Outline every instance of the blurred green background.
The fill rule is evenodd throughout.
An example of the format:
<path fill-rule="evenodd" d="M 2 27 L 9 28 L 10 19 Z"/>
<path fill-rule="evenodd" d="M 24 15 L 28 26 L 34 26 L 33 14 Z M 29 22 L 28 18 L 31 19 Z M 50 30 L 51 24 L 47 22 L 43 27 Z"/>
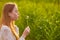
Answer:
<path fill-rule="evenodd" d="M 60 40 L 60 0 L 0 0 L 0 15 L 1 17 L 2 8 L 5 3 L 10 2 L 15 2 L 18 6 L 19 13 L 20 17 L 19 18 L 16 22 L 16 25 L 19 27 L 20 35 L 21 36 L 24 30 L 27 26 L 28 25 L 29 25 L 31 29 L 30 33 L 27 37 L 26 40 Z"/>

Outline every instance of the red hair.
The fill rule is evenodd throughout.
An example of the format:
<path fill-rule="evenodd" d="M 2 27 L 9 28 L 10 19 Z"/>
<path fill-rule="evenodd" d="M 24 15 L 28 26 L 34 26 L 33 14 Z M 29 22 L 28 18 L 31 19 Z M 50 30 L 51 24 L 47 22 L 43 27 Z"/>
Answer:
<path fill-rule="evenodd" d="M 16 5 L 12 3 L 13 4 L 10 3 L 9 3 L 5 4 L 5 5 L 2 12 L 3 12 L 2 16 L 0 22 L 1 20 L 0 25 L 1 28 L 2 26 L 2 25 L 5 21 L 5 26 L 6 24 L 9 28 L 10 27 L 11 30 L 14 35 L 15 35 L 16 39 L 17 40 L 19 39 L 19 36 L 16 32 L 14 28 L 15 22 L 14 24 L 14 20 L 11 24 L 10 21 L 10 17 L 8 15 L 9 12 L 12 12 L 13 9 Z"/>

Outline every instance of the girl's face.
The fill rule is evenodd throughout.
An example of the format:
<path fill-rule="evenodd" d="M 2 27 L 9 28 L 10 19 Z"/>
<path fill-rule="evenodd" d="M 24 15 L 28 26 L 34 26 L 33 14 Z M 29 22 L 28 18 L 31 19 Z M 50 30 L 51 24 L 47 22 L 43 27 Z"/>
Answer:
<path fill-rule="evenodd" d="M 18 16 L 18 11 L 17 7 L 14 7 L 12 11 L 12 12 L 9 13 L 9 15 L 12 21 L 13 20 L 17 20 L 19 15 Z"/>

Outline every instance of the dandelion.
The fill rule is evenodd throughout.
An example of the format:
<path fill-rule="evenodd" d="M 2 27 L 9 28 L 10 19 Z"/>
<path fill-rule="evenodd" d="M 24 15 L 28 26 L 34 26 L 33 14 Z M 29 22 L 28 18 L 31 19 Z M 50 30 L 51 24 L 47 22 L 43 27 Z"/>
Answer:
<path fill-rule="evenodd" d="M 26 19 L 29 19 L 29 16 L 27 16 Z"/>
<path fill-rule="evenodd" d="M 28 22 L 29 16 L 26 16 L 27 22 L 27 26 L 28 24 Z"/>

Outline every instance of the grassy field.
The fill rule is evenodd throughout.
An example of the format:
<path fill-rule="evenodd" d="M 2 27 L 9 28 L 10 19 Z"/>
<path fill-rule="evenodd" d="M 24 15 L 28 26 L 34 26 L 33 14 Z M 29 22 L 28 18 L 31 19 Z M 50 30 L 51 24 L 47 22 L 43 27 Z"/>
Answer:
<path fill-rule="evenodd" d="M 31 28 L 31 31 L 28 37 L 26 38 L 26 40 L 60 40 L 60 4 L 58 4 L 58 2 L 56 3 L 55 2 L 52 2 L 50 1 L 50 2 L 44 2 L 43 0 L 41 3 L 40 1 L 35 1 L 35 0 L 31 1 L 24 0 L 24 1 L 17 1 L 17 0 L 13 1 L 10 0 L 10 1 L 2 1 L 0 2 L 0 14 L 2 10 L 2 7 L 3 7 L 4 3 L 12 1 L 11 2 L 16 2 L 18 6 L 19 14 L 20 15 L 19 19 L 16 21 L 16 24 L 19 27 L 20 30 L 19 30 L 20 31 L 20 37 L 22 35 L 22 33 L 25 27 L 27 27 L 28 24 L 30 27 Z M 1 15 L 1 14 L 0 15 Z"/>

